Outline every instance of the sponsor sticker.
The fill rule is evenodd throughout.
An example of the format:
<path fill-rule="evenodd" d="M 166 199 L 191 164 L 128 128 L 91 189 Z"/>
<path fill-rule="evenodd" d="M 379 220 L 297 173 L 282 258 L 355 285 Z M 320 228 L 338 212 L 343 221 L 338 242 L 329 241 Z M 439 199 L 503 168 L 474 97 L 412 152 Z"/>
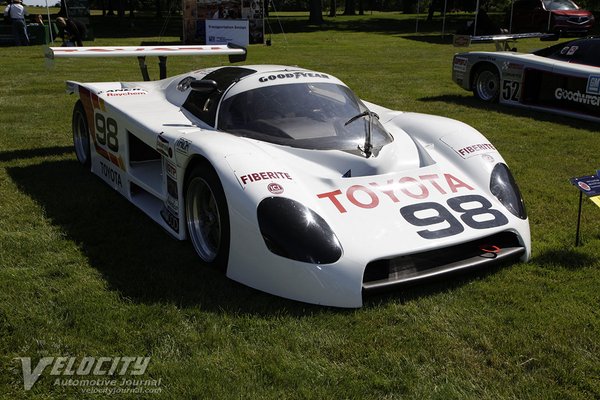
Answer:
<path fill-rule="evenodd" d="M 245 186 L 252 182 L 256 182 L 264 180 L 293 180 L 290 174 L 286 172 L 278 171 L 264 171 L 260 172 L 252 173 L 240 176 L 239 179 L 243 186 Z"/>
<path fill-rule="evenodd" d="M 172 230 L 178 233 L 179 233 L 179 218 L 167 209 L 165 208 L 161 210 L 160 214 L 163 219 Z"/>
<path fill-rule="evenodd" d="M 600 95 L 600 76 L 598 75 L 590 75 L 588 79 L 586 91 L 589 95 L 590 94 Z"/>
<path fill-rule="evenodd" d="M 270 183 L 268 186 L 268 190 L 273 194 L 274 194 L 278 195 L 283 193 L 284 191 L 284 187 L 277 183 Z"/>
<path fill-rule="evenodd" d="M 581 104 L 585 105 L 600 106 L 600 96 L 592 94 L 582 93 L 578 90 L 574 91 L 562 88 L 557 88 L 554 93 L 555 99 L 558 100 L 562 100 Z"/>
<path fill-rule="evenodd" d="M 257 80 L 264 83 L 264 82 L 273 81 L 279 79 L 289 79 L 312 78 L 316 78 L 329 79 L 329 76 L 325 74 L 312 72 L 289 72 L 285 73 L 273 74 L 266 76 L 262 76 Z"/>
<path fill-rule="evenodd" d="M 118 171 L 114 169 L 109 165 L 106 164 L 102 161 L 100 161 L 100 170 L 101 174 L 107 182 L 111 183 L 113 187 L 117 188 L 121 188 L 123 187 L 121 175 Z"/>
<path fill-rule="evenodd" d="M 468 63 L 468 59 L 463 57 L 455 57 L 454 59 L 453 66 L 453 70 L 459 72 L 466 72 L 467 65 Z"/>
<path fill-rule="evenodd" d="M 178 193 L 177 182 L 173 179 L 169 177 L 167 177 L 167 190 L 168 194 L 174 198 L 178 199 Z"/>
<path fill-rule="evenodd" d="M 363 212 L 380 207 L 394 207 L 395 203 L 399 205 L 399 218 L 405 222 L 408 230 L 426 240 L 435 240 L 461 234 L 467 229 L 478 230 L 500 227 L 509 223 L 508 218 L 485 197 L 474 192 L 475 188 L 459 178 L 449 173 L 401 177 L 371 182 L 364 184 L 355 184 L 346 188 L 341 187 L 332 191 L 317 194 L 317 198 L 322 200 L 324 207 L 335 209 L 341 214 L 347 213 L 351 215 L 361 210 Z M 391 214 L 386 214 L 386 218 L 392 218 Z"/>
<path fill-rule="evenodd" d="M 522 64 L 511 62 L 506 61 L 504 62 L 503 63 L 503 70 L 523 70 L 524 68 L 524 64 Z"/>
<path fill-rule="evenodd" d="M 492 144 L 488 142 L 476 143 L 472 143 L 466 144 L 465 141 L 459 138 L 445 137 L 440 140 L 451 148 L 460 156 L 464 159 L 474 156 L 478 155 L 482 155 L 486 153 L 492 152 L 496 152 L 498 150 Z"/>
<path fill-rule="evenodd" d="M 179 214 L 179 203 L 177 199 L 170 196 L 168 196 L 165 204 L 169 212 L 171 212 L 174 216 L 178 216 Z"/>
<path fill-rule="evenodd" d="M 172 149 L 169 144 L 168 140 L 163 137 L 160 135 L 158 135 L 157 138 L 156 150 L 160 153 L 170 158 L 173 154 Z"/>
<path fill-rule="evenodd" d="M 166 170 L 167 176 L 172 178 L 176 180 L 177 178 L 177 169 L 175 165 L 169 162 L 167 162 L 166 165 Z"/>
<path fill-rule="evenodd" d="M 149 93 L 145 90 L 140 88 L 123 88 L 121 89 L 114 89 L 101 92 L 97 93 L 99 94 L 103 94 L 108 97 L 116 97 L 133 96 L 146 95 Z"/>
<path fill-rule="evenodd" d="M 496 148 L 490 143 L 482 143 L 478 144 L 474 144 L 459 149 L 455 149 L 456 152 L 464 158 L 483 152 L 492 151 L 496 151 Z"/>
<path fill-rule="evenodd" d="M 389 179 L 385 181 L 379 181 L 371 182 L 367 185 L 356 184 L 343 189 L 339 188 L 328 192 L 316 194 L 318 198 L 331 205 L 341 213 L 345 213 L 353 209 L 371 209 L 376 208 L 382 203 L 401 203 L 401 199 L 410 200 L 426 200 L 433 194 L 447 195 L 459 192 L 469 192 L 475 190 L 472 186 L 451 174 L 445 173 L 441 174 L 428 174 L 415 177 L 407 176 L 396 179 Z"/>
<path fill-rule="evenodd" d="M 186 155 L 188 154 L 191 143 L 191 141 L 187 139 L 183 138 L 179 138 L 175 143 L 175 148 L 177 152 Z"/>
<path fill-rule="evenodd" d="M 522 64 L 511 62 L 503 62 L 502 69 L 502 73 L 503 79 L 511 79 L 520 81 L 522 78 L 524 70 L 524 65 Z"/>

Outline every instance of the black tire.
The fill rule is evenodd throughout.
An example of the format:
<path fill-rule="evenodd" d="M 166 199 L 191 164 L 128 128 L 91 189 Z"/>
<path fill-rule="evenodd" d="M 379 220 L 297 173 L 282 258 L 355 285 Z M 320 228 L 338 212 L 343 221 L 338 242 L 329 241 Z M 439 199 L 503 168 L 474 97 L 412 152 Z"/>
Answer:
<path fill-rule="evenodd" d="M 479 99 L 490 103 L 498 101 L 500 92 L 500 76 L 498 71 L 493 65 L 484 65 L 477 70 L 474 76 L 472 89 L 475 96 Z"/>
<path fill-rule="evenodd" d="M 207 163 L 203 163 L 194 167 L 187 176 L 184 194 L 185 198 L 185 216 L 188 235 L 197 253 L 205 264 L 226 271 L 230 244 L 230 228 L 228 208 L 224 192 L 220 180 L 213 168 Z"/>
<path fill-rule="evenodd" d="M 72 120 L 72 125 L 74 149 L 78 160 L 83 166 L 89 169 L 91 165 L 91 156 L 90 149 L 91 143 L 87 117 L 81 100 L 78 100 L 74 106 Z"/>

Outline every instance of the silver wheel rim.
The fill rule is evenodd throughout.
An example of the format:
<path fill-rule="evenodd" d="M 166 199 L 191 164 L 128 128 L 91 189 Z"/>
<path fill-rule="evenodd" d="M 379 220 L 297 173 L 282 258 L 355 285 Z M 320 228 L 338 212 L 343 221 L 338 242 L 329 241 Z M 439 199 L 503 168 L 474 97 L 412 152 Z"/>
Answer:
<path fill-rule="evenodd" d="M 88 160 L 89 156 L 89 151 L 90 143 L 89 136 L 86 125 L 85 117 L 79 112 L 77 112 L 74 120 L 73 133 L 74 146 L 77 157 L 81 164 L 85 164 Z"/>
<path fill-rule="evenodd" d="M 479 96 L 482 100 L 489 101 L 495 99 L 499 91 L 499 78 L 497 74 L 491 71 L 485 70 L 480 73 L 477 79 L 476 85 L 476 89 Z"/>
<path fill-rule="evenodd" d="M 221 240 L 221 221 L 217 202 L 213 192 L 209 184 L 202 178 L 196 177 L 190 182 L 187 190 L 186 205 L 186 216 L 189 235 L 195 249 L 204 262 L 212 262 L 217 256 Z"/>

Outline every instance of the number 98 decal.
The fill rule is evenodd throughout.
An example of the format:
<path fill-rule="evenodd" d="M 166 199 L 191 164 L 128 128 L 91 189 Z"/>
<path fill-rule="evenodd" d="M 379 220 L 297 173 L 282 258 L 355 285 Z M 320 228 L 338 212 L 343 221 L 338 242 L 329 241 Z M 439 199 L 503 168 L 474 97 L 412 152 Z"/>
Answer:
<path fill-rule="evenodd" d="M 99 144 L 107 147 L 114 152 L 118 152 L 119 147 L 118 136 L 118 128 L 116 120 L 110 117 L 106 118 L 100 113 L 95 113 L 95 125 L 96 139 Z"/>
<path fill-rule="evenodd" d="M 400 212 L 406 221 L 415 226 L 424 227 L 445 223 L 443 227 L 439 229 L 425 229 L 416 232 L 422 237 L 426 239 L 437 239 L 455 235 L 463 232 L 465 228 L 462 224 L 474 229 L 484 229 L 502 226 L 508 223 L 507 217 L 498 210 L 492 208 L 490 201 L 479 195 L 466 195 L 448 199 L 447 204 L 450 209 L 460 214 L 461 223 L 446 207 L 438 203 L 431 202 L 427 202 L 406 206 L 400 209 Z"/>

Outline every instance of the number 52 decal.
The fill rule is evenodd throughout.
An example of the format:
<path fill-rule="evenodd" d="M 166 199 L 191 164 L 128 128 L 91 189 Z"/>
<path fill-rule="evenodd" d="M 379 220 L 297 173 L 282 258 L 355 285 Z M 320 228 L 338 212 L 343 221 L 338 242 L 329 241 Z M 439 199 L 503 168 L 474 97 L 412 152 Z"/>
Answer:
<path fill-rule="evenodd" d="M 511 101 L 518 102 L 519 100 L 518 96 L 520 91 L 520 82 L 514 81 L 503 81 L 502 90 L 502 99 L 506 101 Z"/>
<path fill-rule="evenodd" d="M 484 229 L 502 226 L 508 223 L 507 217 L 498 210 L 492 208 L 492 204 L 484 197 L 477 195 L 466 195 L 448 199 L 447 204 L 449 208 L 460 214 L 461 223 L 446 207 L 438 203 L 430 202 L 419 203 L 403 207 L 399 210 L 405 220 L 411 224 L 419 227 L 423 227 L 445 223 L 445 226 L 438 230 L 426 229 L 416 232 L 425 239 L 437 239 L 455 235 L 463 232 L 465 228 L 462 224 L 474 229 Z M 468 203 L 475 204 L 475 206 L 465 207 Z M 436 215 L 431 215 L 433 211 Z"/>

